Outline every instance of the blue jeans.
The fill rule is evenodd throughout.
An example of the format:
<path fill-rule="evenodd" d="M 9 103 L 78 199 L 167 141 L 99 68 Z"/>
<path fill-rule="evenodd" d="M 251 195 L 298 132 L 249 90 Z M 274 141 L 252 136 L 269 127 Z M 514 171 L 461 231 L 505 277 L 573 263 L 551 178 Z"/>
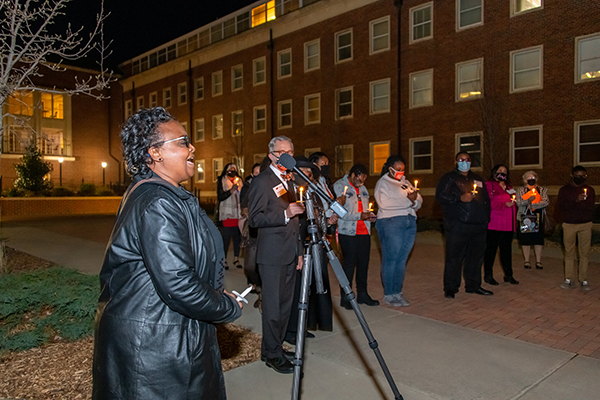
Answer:
<path fill-rule="evenodd" d="M 417 230 L 416 219 L 413 215 L 390 217 L 376 220 L 376 227 L 382 251 L 382 265 L 381 269 L 384 291 L 384 295 L 394 295 L 402 292 L 403 283 L 405 275 L 406 262 L 410 252 L 414 245 Z"/>

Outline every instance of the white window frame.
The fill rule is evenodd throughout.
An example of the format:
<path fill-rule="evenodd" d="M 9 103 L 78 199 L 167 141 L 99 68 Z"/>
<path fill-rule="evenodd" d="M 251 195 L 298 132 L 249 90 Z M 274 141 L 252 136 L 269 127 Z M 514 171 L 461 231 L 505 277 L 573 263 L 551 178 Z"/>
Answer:
<path fill-rule="evenodd" d="M 410 25 L 409 27 L 410 31 L 409 40 L 409 44 L 417 43 L 422 41 L 429 40 L 433 39 L 434 35 L 434 11 L 433 2 L 429 2 L 427 3 L 413 7 L 409 9 Z M 414 13 L 421 10 L 427 8 L 431 8 L 431 18 L 428 23 L 431 25 L 430 34 L 429 36 L 425 36 L 421 38 L 415 39 L 414 36 L 414 29 L 415 25 L 414 20 Z"/>
<path fill-rule="evenodd" d="M 199 118 L 194 120 L 194 142 L 201 142 L 205 141 L 205 122 L 204 118 Z M 200 131 L 201 133 L 201 138 L 200 135 Z"/>
<path fill-rule="evenodd" d="M 212 73 L 211 78 L 212 96 L 214 97 L 219 96 L 223 94 L 223 75 L 222 70 L 220 70 Z M 218 83 L 216 79 L 217 77 L 219 78 L 219 82 Z"/>
<path fill-rule="evenodd" d="M 199 159 L 201 160 L 196 160 L 195 165 L 195 169 L 194 173 L 195 177 L 195 182 L 198 183 L 205 183 L 206 179 L 206 171 L 205 160 L 203 159 Z M 203 179 L 198 179 L 198 171 L 201 167 L 202 169 L 202 175 Z"/>
<path fill-rule="evenodd" d="M 217 114 L 212 116 L 212 138 L 213 140 L 222 139 L 223 137 L 223 114 Z M 220 132 L 220 134 L 219 135 L 219 130 L 217 128 L 219 124 L 215 123 L 217 122 L 220 117 Z"/>
<path fill-rule="evenodd" d="M 178 105 L 186 105 L 187 103 L 188 96 L 187 89 L 187 82 L 183 82 L 178 84 L 178 90 L 177 88 L 178 96 Z"/>
<path fill-rule="evenodd" d="M 131 100 L 126 100 L 125 102 L 124 109 L 125 115 L 125 119 L 129 118 L 132 114 L 133 116 L 133 101 Z"/>
<path fill-rule="evenodd" d="M 316 147 L 312 148 L 306 148 L 304 151 L 304 156 L 307 158 L 309 158 L 309 156 L 316 152 L 321 152 L 321 147 Z"/>
<path fill-rule="evenodd" d="M 520 15 L 527 13 L 538 11 L 544 8 L 544 0 L 540 0 L 541 4 L 539 7 L 536 7 L 521 11 L 517 11 L 517 1 L 520 1 L 518 0 L 510 0 L 510 16 L 512 17 Z"/>
<path fill-rule="evenodd" d="M 304 43 L 304 73 L 317 70 L 321 69 L 320 68 L 320 38 L 312 41 Z M 309 47 L 314 46 L 316 45 L 317 49 L 317 54 L 310 56 L 309 53 Z M 312 58 L 316 58 L 316 66 L 310 67 L 309 64 Z"/>
<path fill-rule="evenodd" d="M 353 30 L 354 29 L 351 28 L 335 33 L 335 63 L 338 64 L 354 60 L 353 59 Z M 343 35 L 347 34 L 351 35 L 350 36 L 350 44 L 342 48 L 350 47 L 350 57 L 340 60 L 339 55 L 341 48 L 339 42 L 339 38 Z"/>
<path fill-rule="evenodd" d="M 598 161 L 587 161 L 585 162 L 580 160 L 581 155 L 580 152 L 580 127 L 587 125 L 600 125 L 600 119 L 595 120 L 577 121 L 574 122 L 574 165 L 591 166 L 600 166 L 600 156 L 598 157 Z M 587 143 L 588 144 L 600 144 L 600 140 L 599 142 Z"/>
<path fill-rule="evenodd" d="M 456 32 L 471 28 L 480 26 L 484 24 L 484 0 L 480 0 L 481 2 L 480 6 L 479 6 L 481 13 L 481 19 L 479 22 L 473 23 L 469 25 L 463 26 L 461 28 L 461 14 L 460 9 L 461 1 L 465 1 L 463 0 L 456 0 Z"/>
<path fill-rule="evenodd" d="M 136 99 L 136 111 L 138 111 L 143 108 L 144 108 L 144 96 L 138 96 Z"/>
<path fill-rule="evenodd" d="M 266 105 L 262 105 L 260 106 L 255 106 L 253 109 L 253 133 L 267 132 L 267 109 Z M 263 120 L 258 118 L 257 113 L 260 109 L 264 111 L 264 127 L 263 129 L 259 129 L 258 125 L 258 121 Z"/>
<path fill-rule="evenodd" d="M 354 106 L 354 99 L 353 86 L 342 88 L 335 90 L 336 114 L 336 120 L 340 120 L 349 119 L 353 118 Z M 340 101 L 340 92 L 350 91 L 350 102 L 349 102 L 351 110 L 349 115 L 340 116 L 340 107 L 343 105 Z M 344 105 L 349 103 L 343 103 Z"/>
<path fill-rule="evenodd" d="M 581 69 L 580 48 L 580 44 L 587 41 L 592 40 L 597 40 L 599 43 L 598 47 L 600 48 L 600 33 L 595 33 L 588 35 L 582 36 L 575 38 L 575 83 L 589 82 L 599 80 L 600 78 L 600 74 L 595 77 L 591 77 L 584 79 L 581 78 L 582 73 Z"/>
<path fill-rule="evenodd" d="M 479 155 L 480 153 L 481 166 L 477 167 L 471 167 L 471 170 L 478 171 L 483 171 L 484 155 L 484 144 L 483 139 L 484 141 L 483 132 L 481 131 L 475 131 L 471 132 L 459 133 L 455 134 L 455 154 L 464 151 L 470 155 L 473 153 L 461 149 L 460 142 L 460 137 L 476 136 L 480 136 L 480 146 Z M 471 163 L 473 158 L 471 155 Z"/>
<path fill-rule="evenodd" d="M 409 109 L 424 107 L 433 106 L 434 102 L 434 69 L 429 69 L 427 70 L 423 70 L 414 72 L 409 75 Z M 414 104 L 414 95 L 415 91 L 413 88 L 413 78 L 419 75 L 424 75 L 427 74 L 431 74 L 431 87 L 428 89 L 420 89 L 423 90 L 431 90 L 431 98 L 430 102 L 421 104 Z"/>
<path fill-rule="evenodd" d="M 152 108 L 157 107 L 158 103 L 158 95 L 156 91 L 155 91 L 149 94 L 149 108 Z"/>
<path fill-rule="evenodd" d="M 279 51 L 277 54 L 278 77 L 278 79 L 283 79 L 288 78 L 292 76 L 292 50 L 293 49 L 290 48 Z M 288 65 L 288 63 L 284 64 L 282 64 L 281 59 L 281 55 L 288 53 L 289 53 L 290 58 L 289 65 L 289 74 L 283 75 L 282 74 L 282 67 Z"/>
<path fill-rule="evenodd" d="M 293 100 L 289 99 L 287 100 L 279 101 L 278 104 L 278 129 L 287 129 L 292 128 L 293 124 L 293 106 L 292 101 Z M 290 104 L 290 113 L 288 114 L 283 114 L 282 116 L 281 110 L 282 106 L 286 104 Z M 290 124 L 288 125 L 282 125 L 282 117 L 289 115 L 290 119 Z"/>
<path fill-rule="evenodd" d="M 391 47 L 391 25 L 389 16 L 386 16 L 369 22 L 369 54 L 371 55 L 387 51 L 389 51 Z M 385 35 L 381 35 L 375 38 L 374 31 L 374 26 L 383 22 L 387 23 L 387 32 Z M 383 37 L 387 37 L 387 46 L 383 48 L 375 50 L 374 47 L 374 43 L 376 39 L 382 38 Z"/>
<path fill-rule="evenodd" d="M 510 161 L 511 169 L 522 169 L 543 168 L 543 127 L 544 126 L 540 125 L 533 126 L 521 127 L 510 128 Z M 515 148 L 515 132 L 530 131 L 532 130 L 538 130 L 538 140 L 539 146 L 535 146 Z M 515 165 L 515 151 L 518 150 L 534 149 L 537 147 L 538 149 L 538 153 L 539 164 Z"/>
<path fill-rule="evenodd" d="M 387 144 L 388 146 L 388 155 L 386 156 L 386 160 L 391 154 L 391 142 L 389 141 L 381 141 L 377 142 L 370 142 L 369 145 L 369 164 L 370 176 L 379 176 L 381 172 L 381 169 L 377 170 L 375 167 L 374 148 L 375 146 L 379 145 L 383 145 Z"/>
<path fill-rule="evenodd" d="M 188 135 L 189 135 L 188 125 L 187 121 L 184 121 L 180 122 L 180 123 Z"/>
<path fill-rule="evenodd" d="M 231 113 L 231 133 L 232 137 L 236 137 L 243 136 L 244 134 L 244 115 L 243 110 L 236 110 Z M 241 117 L 240 121 L 236 124 L 236 119 L 237 115 Z M 236 129 L 239 125 L 240 129 L 240 133 L 236 135 Z"/>
<path fill-rule="evenodd" d="M 218 157 L 220 158 L 213 158 L 212 161 L 212 167 L 213 171 L 212 182 L 217 182 L 219 176 L 224 166 L 222 157 Z"/>
<path fill-rule="evenodd" d="M 429 174 L 433 173 L 434 166 L 433 164 L 434 140 L 433 136 L 427 136 L 423 137 L 409 138 L 409 163 L 410 163 L 409 167 L 410 173 Z M 423 154 L 416 155 L 414 152 L 414 144 L 418 142 L 424 142 L 428 140 L 431 144 L 431 153 L 428 155 L 421 155 Z M 416 169 L 415 164 L 415 157 L 429 157 L 431 161 L 430 163 L 431 167 L 430 169 Z"/>
<path fill-rule="evenodd" d="M 266 57 L 261 57 L 253 60 L 253 84 L 254 86 L 261 85 L 266 83 Z M 263 66 L 262 70 L 257 69 L 257 64 L 262 61 Z M 257 79 L 257 78 L 259 73 L 262 73 L 263 77 L 262 81 Z"/>
<path fill-rule="evenodd" d="M 455 65 L 455 84 L 455 102 L 463 101 L 467 101 L 480 98 L 484 96 L 483 90 L 484 68 L 484 58 L 478 58 L 478 59 L 461 62 Z M 461 75 L 460 70 L 464 67 L 470 66 L 471 65 L 478 65 L 479 76 L 477 80 L 467 81 L 461 81 Z M 462 98 L 461 95 L 461 84 L 475 81 L 479 81 L 479 94 L 475 94 Z"/>
<path fill-rule="evenodd" d="M 163 108 L 167 109 L 171 108 L 172 104 L 172 96 L 171 87 L 169 87 L 163 89 L 163 99 L 162 97 Z"/>
<path fill-rule="evenodd" d="M 391 110 L 391 81 L 390 77 L 385 79 L 370 82 L 369 97 L 370 101 L 369 102 L 369 109 L 370 115 L 380 114 L 385 113 L 389 113 Z M 374 93 L 374 89 L 376 85 L 380 85 L 381 84 L 387 84 L 388 90 L 388 96 L 383 96 L 376 98 Z M 379 100 L 384 98 L 387 97 L 387 108 L 380 110 L 375 110 L 374 104 L 376 100 Z"/>
<path fill-rule="evenodd" d="M 510 52 L 510 93 L 516 93 L 528 91 L 537 90 L 543 89 L 543 62 L 544 56 L 543 45 L 541 45 L 513 51 Z M 515 88 L 515 74 L 521 72 L 527 72 L 526 70 L 518 71 L 514 71 L 515 57 L 527 53 L 532 53 L 535 52 L 539 52 L 539 67 L 537 68 L 539 71 L 539 85 L 522 88 Z M 535 69 L 531 69 L 528 71 L 532 71 Z"/>
<path fill-rule="evenodd" d="M 341 177 L 349 171 L 341 171 L 340 166 L 341 162 L 345 163 L 350 162 L 350 167 L 348 170 L 354 165 L 354 159 L 353 144 L 347 144 L 343 145 L 335 146 L 334 150 L 335 160 L 335 177 Z M 338 159 L 338 155 L 342 149 L 351 149 L 351 158 L 348 160 L 344 160 L 340 162 Z"/>
<path fill-rule="evenodd" d="M 239 64 L 232 67 L 231 68 L 231 90 L 232 92 L 239 91 L 243 89 L 243 64 Z M 237 71 L 240 71 L 240 76 L 238 77 L 235 76 Z"/>
<path fill-rule="evenodd" d="M 204 82 L 204 78 L 203 76 L 196 79 L 194 85 L 194 91 L 195 101 L 203 100 L 204 98 L 205 87 Z"/>
<path fill-rule="evenodd" d="M 305 120 L 305 125 L 317 124 L 321 123 L 321 93 L 313 93 L 315 94 L 306 95 L 304 98 L 304 104 L 305 114 L 304 112 Z M 313 109 L 309 109 L 309 101 L 313 99 L 318 99 L 318 108 Z M 318 119 L 314 121 L 309 121 L 309 115 L 311 111 L 315 111 L 318 115 Z"/>

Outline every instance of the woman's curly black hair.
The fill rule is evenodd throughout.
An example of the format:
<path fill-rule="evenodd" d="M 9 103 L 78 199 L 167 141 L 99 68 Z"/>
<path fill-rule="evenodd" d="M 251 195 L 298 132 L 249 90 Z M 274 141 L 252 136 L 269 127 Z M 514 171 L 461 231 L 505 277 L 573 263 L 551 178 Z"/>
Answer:
<path fill-rule="evenodd" d="M 380 174 L 380 178 L 381 177 L 388 173 L 389 168 L 394 166 L 393 165 L 397 162 L 401 162 L 405 165 L 405 162 L 402 156 L 398 155 L 393 155 L 389 156 L 382 168 L 382 170 Z"/>
<path fill-rule="evenodd" d="M 126 162 L 127 172 L 131 177 L 140 174 L 144 175 L 150 172 L 149 164 L 151 164 L 152 160 L 149 155 L 149 150 L 152 144 L 159 142 L 162 138 L 162 134 L 158 131 L 158 127 L 162 124 L 176 119 L 162 107 L 157 107 L 149 109 L 141 109 L 136 113 L 130 116 L 124 124 L 121 131 L 120 136 L 123 148 L 124 161 Z"/>

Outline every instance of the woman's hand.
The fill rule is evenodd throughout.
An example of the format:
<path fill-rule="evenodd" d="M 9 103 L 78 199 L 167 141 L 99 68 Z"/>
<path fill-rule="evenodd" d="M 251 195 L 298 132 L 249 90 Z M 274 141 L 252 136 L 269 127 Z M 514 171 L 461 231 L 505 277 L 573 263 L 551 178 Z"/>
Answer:
<path fill-rule="evenodd" d="M 407 193 L 407 198 L 413 202 L 413 203 L 417 200 L 418 194 L 416 190 L 410 193 Z"/>
<path fill-rule="evenodd" d="M 346 196 L 344 195 L 340 196 L 335 200 L 341 205 L 344 206 L 346 202 Z"/>

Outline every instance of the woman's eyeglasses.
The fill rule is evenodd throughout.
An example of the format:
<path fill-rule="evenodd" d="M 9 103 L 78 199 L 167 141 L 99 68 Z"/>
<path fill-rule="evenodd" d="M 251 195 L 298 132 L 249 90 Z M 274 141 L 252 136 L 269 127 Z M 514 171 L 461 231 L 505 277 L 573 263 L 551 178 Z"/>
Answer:
<path fill-rule="evenodd" d="M 151 147 L 156 147 L 172 142 L 179 141 L 181 140 L 186 147 L 189 147 L 190 143 L 189 136 L 185 135 L 177 138 L 165 141 L 158 142 L 150 146 Z"/>

